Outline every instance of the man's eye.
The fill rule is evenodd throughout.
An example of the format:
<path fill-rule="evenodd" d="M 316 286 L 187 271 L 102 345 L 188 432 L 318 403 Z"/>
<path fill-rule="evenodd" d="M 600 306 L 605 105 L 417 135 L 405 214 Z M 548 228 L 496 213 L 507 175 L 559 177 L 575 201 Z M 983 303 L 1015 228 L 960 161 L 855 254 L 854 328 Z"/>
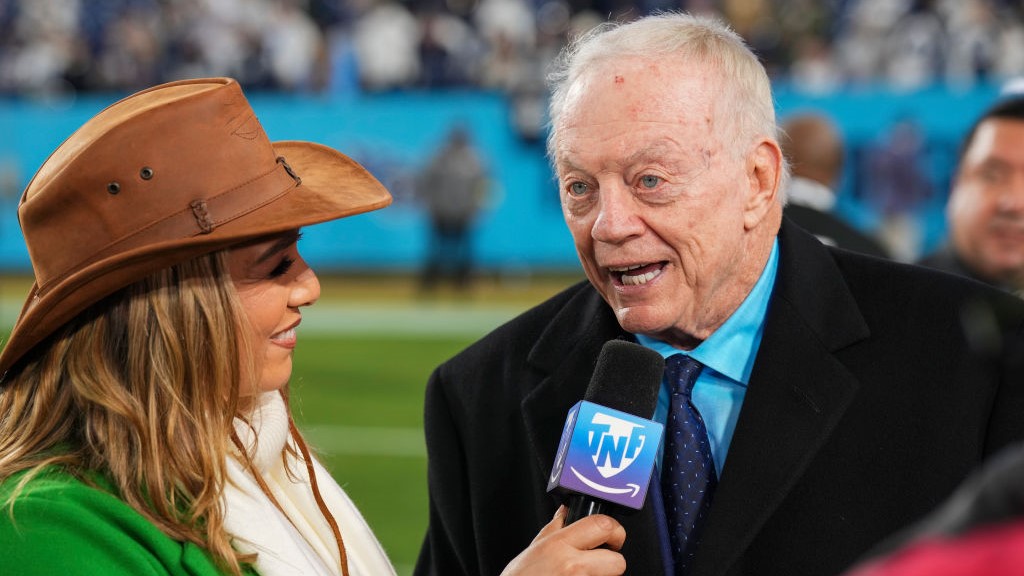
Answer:
<path fill-rule="evenodd" d="M 569 184 L 568 189 L 569 194 L 575 196 L 581 196 L 587 193 L 590 187 L 585 183 L 577 181 Z"/>
<path fill-rule="evenodd" d="M 1002 182 L 1005 178 L 1005 171 L 997 167 L 984 167 L 979 172 L 982 180 L 990 184 L 996 184 Z"/>
<path fill-rule="evenodd" d="M 657 176 L 649 175 L 645 175 L 640 178 L 640 183 L 643 188 L 652 189 L 658 186 L 662 179 Z"/>

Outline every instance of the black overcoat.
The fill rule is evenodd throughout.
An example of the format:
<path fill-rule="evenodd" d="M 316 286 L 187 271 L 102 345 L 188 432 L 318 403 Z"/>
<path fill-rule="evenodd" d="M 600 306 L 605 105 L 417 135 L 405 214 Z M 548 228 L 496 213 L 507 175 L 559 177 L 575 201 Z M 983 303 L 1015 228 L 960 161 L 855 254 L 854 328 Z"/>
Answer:
<path fill-rule="evenodd" d="M 1024 435 L 1024 302 L 977 282 L 934 271 L 829 248 L 787 221 L 780 232 L 780 262 L 762 341 L 692 574 L 696 576 L 816 576 L 837 574 L 883 538 L 935 508 L 988 455 Z M 544 490 L 568 409 L 585 394 L 602 343 L 625 335 L 599 293 L 583 281 L 503 325 L 436 369 L 428 384 L 425 409 L 430 505 L 428 532 L 415 574 L 494 576 L 529 543 L 553 515 L 559 501 Z M 664 575 L 651 499 L 643 510 L 622 520 L 628 534 L 624 552 L 630 576 Z"/>

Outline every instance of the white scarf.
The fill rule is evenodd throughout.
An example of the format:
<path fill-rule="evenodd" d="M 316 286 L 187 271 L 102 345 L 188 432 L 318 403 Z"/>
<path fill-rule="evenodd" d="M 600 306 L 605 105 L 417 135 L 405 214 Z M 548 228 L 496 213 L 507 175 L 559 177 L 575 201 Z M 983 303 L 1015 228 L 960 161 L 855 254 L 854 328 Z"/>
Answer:
<path fill-rule="evenodd" d="M 229 457 L 227 464 L 228 479 L 224 496 L 226 512 L 225 528 L 233 538 L 233 545 L 242 553 L 256 553 L 255 569 L 263 576 L 340 576 L 339 552 L 332 532 L 315 501 L 305 464 L 289 456 L 290 477 L 281 455 L 290 435 L 287 409 L 279 391 L 260 394 L 251 419 L 251 427 L 239 418 L 234 423 L 237 434 L 252 456 L 254 465 L 283 510 L 284 515 L 263 492 L 254 478 L 235 457 Z M 314 457 L 313 466 L 321 496 L 336 520 L 344 542 L 349 568 L 350 576 L 374 576 L 395 575 L 395 571 L 379 543 L 350 499 Z"/>

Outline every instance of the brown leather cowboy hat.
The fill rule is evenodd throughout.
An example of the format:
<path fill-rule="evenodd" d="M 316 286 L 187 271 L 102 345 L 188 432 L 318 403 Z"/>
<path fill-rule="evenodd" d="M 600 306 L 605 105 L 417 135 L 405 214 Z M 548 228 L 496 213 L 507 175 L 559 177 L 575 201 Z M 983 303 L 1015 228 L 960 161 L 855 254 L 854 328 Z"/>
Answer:
<path fill-rule="evenodd" d="M 90 305 L 157 270 L 250 239 L 382 208 L 392 202 L 389 192 L 359 164 L 331 148 L 310 142 L 270 142 L 236 81 L 227 77 L 172 82 L 141 91 L 109 106 L 87 122 L 58 147 L 34 176 L 20 200 L 19 219 L 36 280 L 0 357 L 0 378 L 35 346 Z"/>

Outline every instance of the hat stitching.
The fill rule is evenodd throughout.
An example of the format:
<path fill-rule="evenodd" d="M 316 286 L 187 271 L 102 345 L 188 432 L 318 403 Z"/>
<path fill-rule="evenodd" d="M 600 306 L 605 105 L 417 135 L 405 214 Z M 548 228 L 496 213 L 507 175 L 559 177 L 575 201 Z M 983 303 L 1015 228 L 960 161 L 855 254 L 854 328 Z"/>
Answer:
<path fill-rule="evenodd" d="M 232 135 L 248 140 L 254 140 L 260 136 L 263 131 L 262 127 L 258 120 L 254 114 L 249 114 L 239 126 L 239 127 L 232 131 Z M 249 127 L 254 123 L 255 123 L 255 127 Z"/>

